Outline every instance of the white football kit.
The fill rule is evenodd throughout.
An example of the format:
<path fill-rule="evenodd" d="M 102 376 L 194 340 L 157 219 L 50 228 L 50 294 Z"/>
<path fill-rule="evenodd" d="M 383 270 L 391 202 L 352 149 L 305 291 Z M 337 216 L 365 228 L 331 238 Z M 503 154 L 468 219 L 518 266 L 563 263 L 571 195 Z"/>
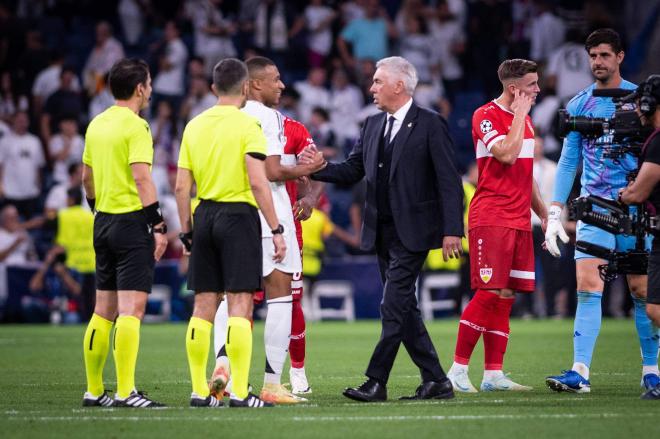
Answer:
<path fill-rule="evenodd" d="M 262 232 L 263 276 L 267 276 L 275 269 L 285 273 L 295 273 L 303 271 L 295 231 L 295 227 L 291 203 L 284 182 L 270 182 L 271 189 L 275 211 L 280 224 L 284 227 L 284 238 L 287 249 L 285 259 L 279 263 L 273 262 L 274 249 L 271 230 L 260 210 L 259 212 Z M 267 140 L 267 156 L 275 155 L 280 156 L 280 161 L 284 156 L 284 149 L 285 141 L 283 125 L 283 116 L 277 111 L 266 106 L 258 101 L 248 100 L 242 110 L 246 113 L 258 119 Z"/>

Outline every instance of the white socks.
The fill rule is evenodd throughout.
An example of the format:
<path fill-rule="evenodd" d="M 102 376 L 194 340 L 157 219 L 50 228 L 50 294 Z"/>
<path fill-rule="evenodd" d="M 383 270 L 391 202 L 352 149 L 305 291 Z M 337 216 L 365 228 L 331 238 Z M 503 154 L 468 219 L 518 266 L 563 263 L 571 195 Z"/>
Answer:
<path fill-rule="evenodd" d="M 267 301 L 268 308 L 267 315 L 265 322 L 264 337 L 266 360 L 266 366 L 264 383 L 269 384 L 281 384 L 281 376 L 288 351 L 291 332 L 292 310 L 292 295 L 272 299 Z"/>
<path fill-rule="evenodd" d="M 224 349 L 226 341 L 228 320 L 229 318 L 227 300 L 225 299 L 220 304 L 216 312 L 214 323 L 214 356 L 216 359 L 216 364 L 221 361 L 226 367 L 230 364 L 225 350 Z M 218 353 L 223 349 L 223 354 L 218 358 Z"/>
<path fill-rule="evenodd" d="M 573 363 L 572 370 L 578 372 L 584 379 L 588 380 L 589 378 L 589 368 L 586 364 L 579 362 Z"/>

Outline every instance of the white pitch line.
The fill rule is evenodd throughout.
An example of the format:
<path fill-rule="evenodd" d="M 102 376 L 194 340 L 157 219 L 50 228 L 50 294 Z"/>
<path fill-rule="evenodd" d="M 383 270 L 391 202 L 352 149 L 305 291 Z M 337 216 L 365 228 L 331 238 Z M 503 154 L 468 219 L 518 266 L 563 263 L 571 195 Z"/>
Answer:
<path fill-rule="evenodd" d="M 581 414 L 555 414 L 523 415 L 451 415 L 407 416 L 340 416 L 278 417 L 268 421 L 289 422 L 343 422 L 350 421 L 363 422 L 368 421 L 377 422 L 424 421 L 464 421 L 487 420 L 493 421 L 502 420 L 562 419 L 579 419 L 590 418 L 594 419 L 611 418 L 645 418 L 656 417 L 658 413 L 639 413 L 631 414 L 609 413 L 586 413 Z M 6 419 L 12 421 L 55 422 L 90 421 L 96 422 L 111 421 L 125 422 L 166 421 L 179 422 L 183 421 L 206 422 L 221 419 L 225 421 L 244 421 L 245 417 L 228 417 L 218 413 L 218 416 L 193 417 L 186 416 L 168 417 L 154 417 L 149 416 L 141 417 L 136 416 L 124 417 L 119 416 L 105 417 L 98 417 L 86 416 L 82 417 L 66 416 L 57 417 L 53 416 L 33 417 L 10 417 Z"/>

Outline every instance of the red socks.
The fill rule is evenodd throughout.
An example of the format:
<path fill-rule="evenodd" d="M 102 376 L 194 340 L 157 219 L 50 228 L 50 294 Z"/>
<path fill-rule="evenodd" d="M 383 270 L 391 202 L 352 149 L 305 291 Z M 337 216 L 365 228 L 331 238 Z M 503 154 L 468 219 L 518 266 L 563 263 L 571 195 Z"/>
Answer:
<path fill-rule="evenodd" d="M 475 346 L 482 334 L 484 339 L 485 363 L 485 370 L 501 370 L 509 338 L 509 323 L 511 311 L 515 298 L 501 298 L 496 294 L 483 290 L 477 290 L 475 295 L 463 312 L 460 321 L 454 360 L 457 364 L 468 365 Z"/>
<path fill-rule="evenodd" d="M 483 290 L 477 290 L 473 298 L 463 312 L 460 320 L 456 347 L 454 361 L 459 364 L 468 365 L 471 356 L 475 346 L 481 334 L 485 332 L 494 309 L 498 298 L 496 294 Z"/>
<path fill-rule="evenodd" d="M 291 366 L 294 368 L 300 368 L 304 367 L 305 353 L 305 346 L 306 342 L 305 337 L 305 320 L 301 304 L 302 302 L 294 300 L 292 306 L 292 324 L 289 351 L 291 362 Z"/>
<path fill-rule="evenodd" d="M 514 301 L 514 297 L 508 298 L 504 298 L 498 297 L 494 311 L 487 326 L 487 330 L 484 334 L 485 370 L 502 370 L 503 361 L 508 342 L 510 329 L 509 324 L 511 311 Z"/>

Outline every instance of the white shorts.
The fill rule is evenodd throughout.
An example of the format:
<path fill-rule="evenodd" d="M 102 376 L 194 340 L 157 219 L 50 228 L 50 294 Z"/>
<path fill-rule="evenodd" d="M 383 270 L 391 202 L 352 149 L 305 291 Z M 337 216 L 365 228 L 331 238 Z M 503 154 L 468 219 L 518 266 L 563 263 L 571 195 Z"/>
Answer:
<path fill-rule="evenodd" d="M 280 263 L 273 262 L 274 248 L 272 237 L 262 238 L 263 269 L 262 274 L 265 278 L 276 269 L 285 273 L 298 273 L 302 271 L 302 265 L 300 256 L 300 252 L 294 230 L 289 229 L 289 232 L 285 229 L 283 236 L 287 247 L 285 257 Z"/>

